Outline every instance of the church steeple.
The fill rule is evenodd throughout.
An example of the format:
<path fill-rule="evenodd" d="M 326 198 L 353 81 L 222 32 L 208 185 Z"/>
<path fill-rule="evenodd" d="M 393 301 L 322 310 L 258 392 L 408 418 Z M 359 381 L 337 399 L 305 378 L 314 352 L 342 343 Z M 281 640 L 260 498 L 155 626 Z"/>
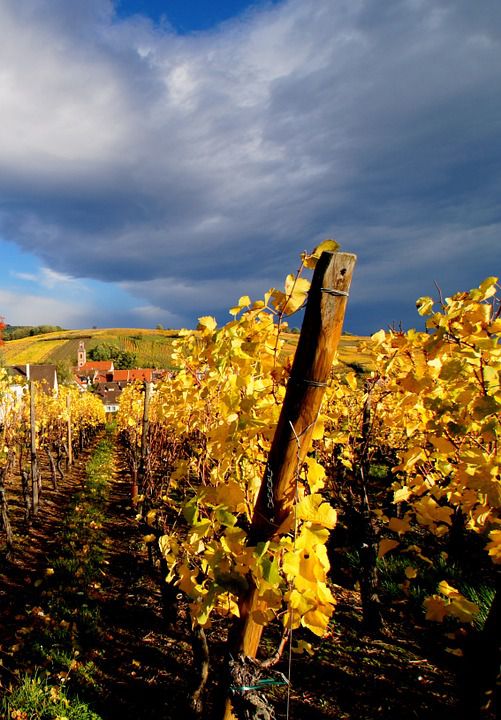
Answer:
<path fill-rule="evenodd" d="M 87 364 L 86 363 L 86 353 L 85 346 L 83 341 L 80 341 L 79 344 L 78 348 L 77 361 L 77 366 L 79 370 L 83 365 Z"/>

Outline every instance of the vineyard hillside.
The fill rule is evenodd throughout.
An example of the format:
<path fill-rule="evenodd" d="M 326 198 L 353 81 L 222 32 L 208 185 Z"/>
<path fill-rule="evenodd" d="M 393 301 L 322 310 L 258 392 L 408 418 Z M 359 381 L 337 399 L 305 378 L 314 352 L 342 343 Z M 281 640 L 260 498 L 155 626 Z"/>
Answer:
<path fill-rule="evenodd" d="M 64 330 L 5 342 L 0 351 L 4 365 L 10 365 L 32 363 L 49 363 L 75 365 L 79 341 L 84 341 L 87 352 L 99 345 L 112 345 L 122 351 L 128 351 L 136 356 L 137 366 L 167 368 L 171 367 L 171 352 L 173 339 L 178 336 L 176 331 L 164 330 L 105 328 L 94 329 Z"/>
<path fill-rule="evenodd" d="M 76 365 L 78 343 L 84 340 L 87 352 L 96 346 L 104 344 L 112 345 L 123 351 L 132 352 L 136 357 L 136 367 L 152 367 L 174 369 L 175 365 L 171 359 L 173 340 L 179 337 L 179 332 L 175 330 L 158 330 L 146 329 L 101 328 L 97 329 L 66 330 L 32 336 L 5 342 L 0 351 L 0 356 L 4 365 L 12 365 L 32 363 L 37 364 L 57 364 Z M 345 334 L 341 339 L 338 358 L 344 363 L 350 365 L 354 364 L 364 367 L 368 366 L 368 358 L 360 354 L 357 348 L 363 337 Z M 297 344 L 298 334 L 292 333 L 285 335 L 284 353 L 290 354 Z"/>

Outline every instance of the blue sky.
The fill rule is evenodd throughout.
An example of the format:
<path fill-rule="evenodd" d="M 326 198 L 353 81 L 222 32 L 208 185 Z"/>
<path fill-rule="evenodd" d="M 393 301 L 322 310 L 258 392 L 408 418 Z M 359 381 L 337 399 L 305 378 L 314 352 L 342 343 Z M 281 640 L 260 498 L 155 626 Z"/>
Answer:
<path fill-rule="evenodd" d="M 251 9 L 268 7 L 280 0 L 268 0 L 268 2 L 254 2 L 250 0 L 120 0 L 116 4 L 117 16 L 125 18 L 135 15 L 147 16 L 156 23 L 169 23 L 178 34 L 185 34 L 209 30 L 224 22 L 242 14 Z"/>
<path fill-rule="evenodd" d="M 300 252 L 332 236 L 347 250 L 358 255 L 346 325 L 351 332 L 370 333 L 400 320 L 406 328 L 419 324 L 414 300 L 440 286 L 445 294 L 472 287 L 489 275 L 500 273 L 501 152 L 501 2 L 491 0 L 304 0 L 230 1 L 196 0 L 92 0 L 76 4 L 61 0 L 2 0 L 0 7 L 0 312 L 10 324 L 54 323 L 67 327 L 138 326 L 194 327 L 198 315 L 214 314 L 221 323 L 229 319 L 227 310 L 242 293 L 257 299 L 297 267 Z"/>

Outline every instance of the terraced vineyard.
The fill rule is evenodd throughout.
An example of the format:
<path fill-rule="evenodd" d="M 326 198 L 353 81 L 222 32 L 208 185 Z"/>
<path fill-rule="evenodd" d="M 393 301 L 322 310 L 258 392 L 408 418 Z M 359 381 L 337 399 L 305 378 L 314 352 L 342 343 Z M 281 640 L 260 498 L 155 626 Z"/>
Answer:
<path fill-rule="evenodd" d="M 176 330 L 127 329 L 115 328 L 104 328 L 60 331 L 8 341 L 0 349 L 0 355 L 5 365 L 13 365 L 30 363 L 45 364 L 59 364 L 74 365 L 76 362 L 78 343 L 83 340 L 88 351 L 100 344 L 112 345 L 123 351 L 133 352 L 136 356 L 138 367 L 152 367 L 174 369 L 177 365 L 172 359 L 172 342 L 180 336 Z M 347 334 L 341 338 L 338 355 L 340 362 L 349 365 L 356 364 L 365 368 L 370 368 L 370 356 L 359 351 L 359 344 L 367 338 Z M 283 352 L 288 355 L 294 350 L 297 343 L 298 335 L 294 333 L 285 333 Z"/>
<path fill-rule="evenodd" d="M 138 367 L 171 368 L 172 341 L 177 335 L 176 331 L 110 328 L 112 329 L 90 329 L 61 331 L 34 336 L 6 342 L 0 350 L 4 365 L 35 363 L 41 364 L 48 363 L 74 365 L 76 362 L 78 343 L 83 340 L 88 351 L 100 344 L 109 344 L 126 351 L 132 352 L 136 355 Z"/>

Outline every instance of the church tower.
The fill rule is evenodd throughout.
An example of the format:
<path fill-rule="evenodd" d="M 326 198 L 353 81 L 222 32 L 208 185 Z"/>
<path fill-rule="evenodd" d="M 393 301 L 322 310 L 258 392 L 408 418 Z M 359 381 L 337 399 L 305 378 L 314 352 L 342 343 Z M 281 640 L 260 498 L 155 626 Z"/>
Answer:
<path fill-rule="evenodd" d="M 78 370 L 79 369 L 84 365 L 86 364 L 86 353 L 85 346 L 83 341 L 81 341 L 80 340 L 78 348 L 77 363 Z"/>

